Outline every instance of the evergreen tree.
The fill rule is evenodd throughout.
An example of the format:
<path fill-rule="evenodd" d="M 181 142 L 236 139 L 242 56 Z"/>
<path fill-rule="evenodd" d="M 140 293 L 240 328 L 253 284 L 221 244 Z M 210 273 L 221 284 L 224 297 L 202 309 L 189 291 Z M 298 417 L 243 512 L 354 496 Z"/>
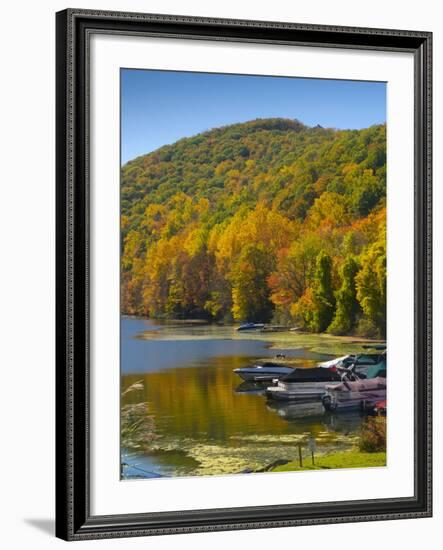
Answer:
<path fill-rule="evenodd" d="M 352 256 L 348 256 L 345 260 L 340 270 L 341 280 L 341 287 L 336 293 L 336 311 L 332 322 L 327 331 L 333 334 L 347 334 L 351 332 L 355 325 L 356 320 L 356 316 L 359 310 L 359 306 L 356 295 L 356 287 L 355 278 L 359 268 L 357 260 Z"/>
<path fill-rule="evenodd" d="M 317 257 L 316 266 L 313 283 L 313 314 L 310 329 L 315 332 L 324 332 L 330 324 L 334 315 L 335 301 L 332 283 L 332 259 L 326 252 L 321 251 Z"/>
<path fill-rule="evenodd" d="M 365 329 L 367 333 L 371 327 L 377 336 L 381 337 L 385 337 L 386 333 L 386 248 L 385 235 L 383 234 L 381 239 L 369 247 L 366 253 L 361 258 L 362 267 L 356 278 L 356 282 L 357 298 L 370 326 Z"/>

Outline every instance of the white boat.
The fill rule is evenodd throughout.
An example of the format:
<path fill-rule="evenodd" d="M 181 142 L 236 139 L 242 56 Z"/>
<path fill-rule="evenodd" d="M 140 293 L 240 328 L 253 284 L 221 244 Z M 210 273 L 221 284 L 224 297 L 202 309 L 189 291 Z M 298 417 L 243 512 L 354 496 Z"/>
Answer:
<path fill-rule="evenodd" d="M 292 388 L 285 385 L 280 385 L 280 381 L 276 386 L 271 386 L 266 389 L 266 394 L 268 398 L 279 400 L 291 400 L 301 402 L 305 402 L 320 401 L 325 392 L 326 382 L 300 383 L 294 384 Z M 335 382 L 338 384 L 341 382 Z"/>
<path fill-rule="evenodd" d="M 342 356 L 328 361 L 319 363 L 317 366 L 321 368 L 330 368 L 342 365 L 349 364 L 347 363 L 352 364 L 353 361 L 355 361 L 355 355 L 345 355 L 347 356 Z"/>
<path fill-rule="evenodd" d="M 264 362 L 263 364 L 259 364 L 249 367 L 245 367 L 234 369 L 234 373 L 241 377 L 244 381 L 263 382 L 268 382 L 279 378 L 289 374 L 294 370 L 292 367 L 278 363 L 268 362 Z"/>
<path fill-rule="evenodd" d="M 250 322 L 252 323 L 247 323 L 240 325 L 237 329 L 237 331 L 248 331 L 261 330 L 266 326 L 262 323 L 254 323 Z"/>
<path fill-rule="evenodd" d="M 266 388 L 266 396 L 272 399 L 287 400 L 295 400 L 302 402 L 320 400 L 325 392 L 326 385 L 334 384 L 340 384 L 343 376 L 353 377 L 352 370 L 345 369 L 335 366 L 332 368 L 319 367 L 313 368 L 294 368 L 293 372 L 279 380 L 272 386 Z"/>
<path fill-rule="evenodd" d="M 277 380 L 293 373 L 301 371 L 301 369 L 295 367 L 291 367 L 282 363 L 269 361 L 264 363 L 236 369 L 233 372 L 240 376 L 244 381 L 263 382 Z M 350 356 L 343 356 L 329 361 L 318 364 L 315 369 L 332 369 L 340 366 L 343 361 Z M 317 380 L 323 380 L 330 381 L 335 380 L 340 381 L 340 376 L 332 375 L 323 376 L 325 371 L 321 370 L 319 374 L 314 378 Z M 313 369 L 302 369 L 303 373 L 315 370 Z M 285 354 L 278 354 L 277 357 L 285 358 Z M 302 380 L 305 380 L 303 375 Z"/>

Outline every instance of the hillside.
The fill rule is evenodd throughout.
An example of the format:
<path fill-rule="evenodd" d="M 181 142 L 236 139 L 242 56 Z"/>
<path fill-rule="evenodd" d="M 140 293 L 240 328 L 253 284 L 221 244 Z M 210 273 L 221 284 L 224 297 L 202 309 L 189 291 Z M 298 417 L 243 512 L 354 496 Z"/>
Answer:
<path fill-rule="evenodd" d="M 337 130 L 305 126 L 296 120 L 278 119 L 259 119 L 215 129 L 161 148 L 127 163 L 122 169 L 121 205 L 122 247 L 122 311 L 158 317 L 205 317 L 215 320 L 254 320 L 298 323 L 310 330 L 383 335 L 385 312 L 385 241 L 386 129 L 384 124 L 361 130 Z"/>

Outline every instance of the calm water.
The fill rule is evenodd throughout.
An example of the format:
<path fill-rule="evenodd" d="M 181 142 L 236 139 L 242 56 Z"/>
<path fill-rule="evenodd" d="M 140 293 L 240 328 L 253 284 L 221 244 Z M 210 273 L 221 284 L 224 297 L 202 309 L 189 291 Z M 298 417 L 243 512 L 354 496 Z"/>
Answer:
<path fill-rule="evenodd" d="M 146 403 L 152 440 L 136 448 L 122 450 L 124 476 L 173 476 L 233 473 L 263 468 L 275 461 L 295 459 L 298 443 L 310 435 L 316 439 L 318 452 L 348 448 L 354 443 L 361 421 L 359 414 L 333 416 L 324 414 L 321 404 L 301 407 L 290 403 L 272 405 L 266 400 L 259 387 L 244 382 L 231 371 L 236 368 L 248 365 L 259 359 L 284 353 L 303 367 L 331 357 L 316 343 L 304 342 L 302 336 L 294 334 L 238 334 L 233 327 L 226 327 L 177 324 L 130 318 L 122 318 L 121 342 L 122 391 L 137 382 L 141 382 L 139 389 L 125 396 L 122 404 Z M 347 352 L 334 339 L 335 354 Z M 280 349 L 271 349 L 277 343 Z M 327 339 L 326 351 L 331 344 Z"/>

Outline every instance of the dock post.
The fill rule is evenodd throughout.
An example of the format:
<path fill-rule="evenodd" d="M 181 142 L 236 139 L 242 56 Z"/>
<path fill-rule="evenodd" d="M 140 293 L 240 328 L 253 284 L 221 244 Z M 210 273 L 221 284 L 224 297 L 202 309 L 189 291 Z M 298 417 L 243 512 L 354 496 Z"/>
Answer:
<path fill-rule="evenodd" d="M 315 438 L 311 436 L 308 440 L 308 445 L 311 452 L 312 465 L 315 465 L 315 459 L 314 454 L 316 449 L 316 445 Z"/>

